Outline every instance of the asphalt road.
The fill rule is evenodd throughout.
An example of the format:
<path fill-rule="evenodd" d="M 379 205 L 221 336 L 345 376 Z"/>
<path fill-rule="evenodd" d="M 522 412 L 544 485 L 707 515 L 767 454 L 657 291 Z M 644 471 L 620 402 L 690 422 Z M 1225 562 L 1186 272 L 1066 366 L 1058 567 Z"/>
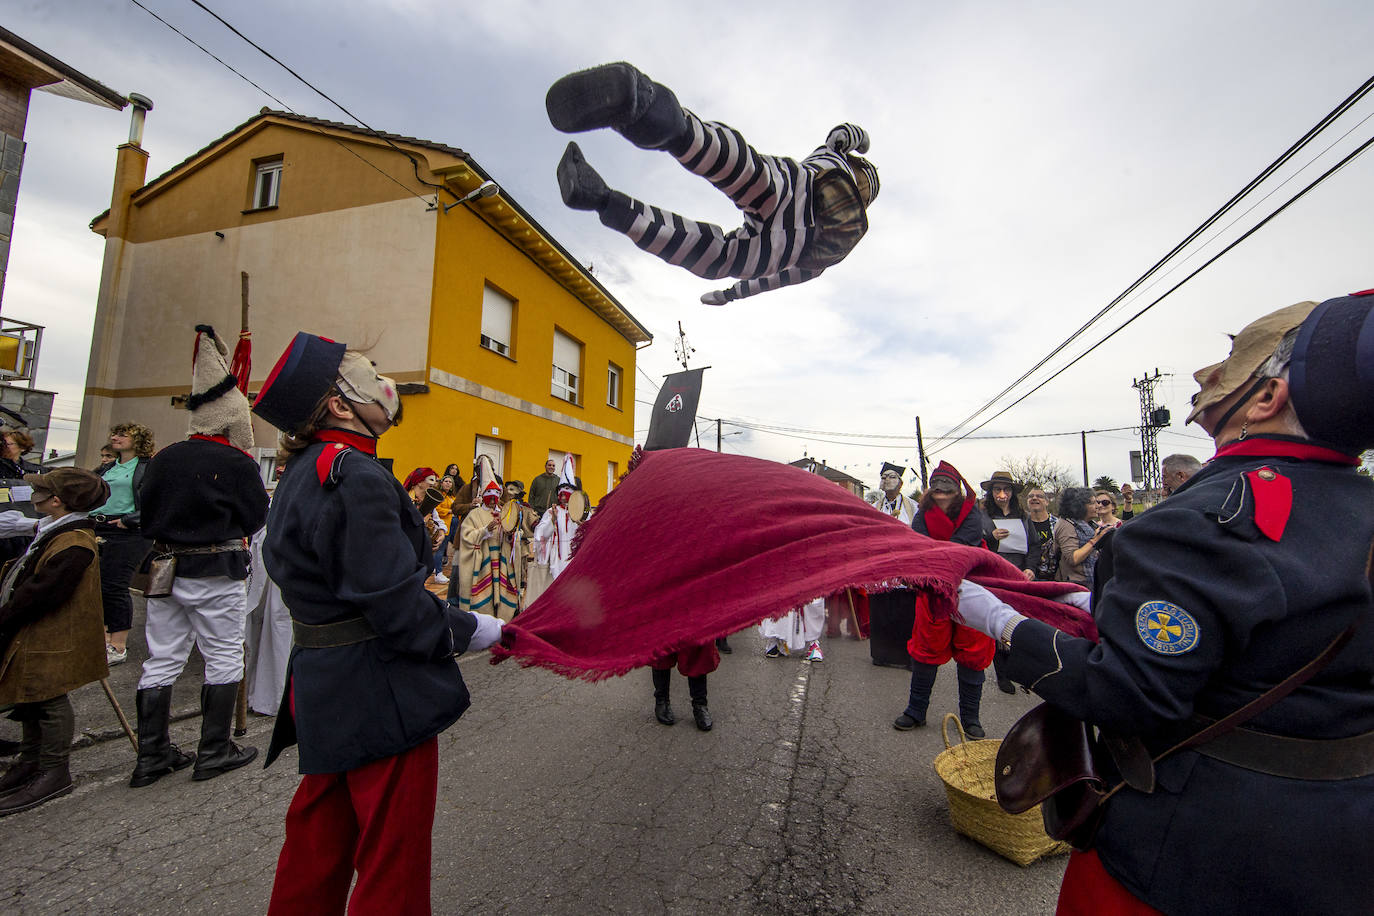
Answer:
<path fill-rule="evenodd" d="M 435 825 L 432 892 L 435 914 L 977 913 L 981 915 L 1051 913 L 1066 858 L 1053 858 L 1022 869 L 956 834 L 948 824 L 943 788 L 930 763 L 943 746 L 937 726 L 899 734 L 889 724 L 905 703 L 907 672 L 870 665 L 866 642 L 827 639 L 825 663 L 764 659 L 751 630 L 731 638 L 736 650 L 709 679 L 715 730 L 702 734 L 692 725 L 685 680 L 674 674 L 675 727 L 655 722 L 648 671 L 597 684 L 569 681 L 540 670 L 488 665 L 485 653 L 462 663 L 474 700 L 472 709 L 440 738 L 440 794 Z M 77 695 L 78 729 L 102 739 L 73 753 L 74 794 L 0 822 L 0 911 L 9 914 L 112 914 L 261 913 L 266 909 L 288 802 L 297 782 L 292 751 L 266 772 L 257 764 L 205 783 L 192 783 L 188 770 L 136 791 L 126 786 L 134 755 L 98 685 L 88 685 Z M 174 708 L 189 715 L 173 724 L 173 741 L 195 748 L 199 668 L 184 674 Z M 1005 696 L 987 685 L 982 722 L 997 736 L 1033 703 L 1027 695 Z M 114 669 L 111 682 L 130 717 L 142 646 L 136 630 L 130 663 Z M 953 666 L 941 671 L 931 718 L 956 708 Z M 265 750 L 273 719 L 252 716 L 247 742 Z M 17 726 L 5 719 L 0 734 L 17 738 Z"/>

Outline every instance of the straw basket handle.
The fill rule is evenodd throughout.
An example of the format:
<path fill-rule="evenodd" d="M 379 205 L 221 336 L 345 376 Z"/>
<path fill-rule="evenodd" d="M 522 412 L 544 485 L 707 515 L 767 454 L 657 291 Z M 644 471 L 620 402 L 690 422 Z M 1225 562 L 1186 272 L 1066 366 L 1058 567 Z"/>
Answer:
<path fill-rule="evenodd" d="M 956 713 L 946 713 L 942 721 L 941 732 L 946 750 L 953 746 L 950 739 L 948 731 L 948 726 L 952 720 L 955 724 L 959 734 L 960 744 L 967 743 L 968 739 L 961 721 Z"/>

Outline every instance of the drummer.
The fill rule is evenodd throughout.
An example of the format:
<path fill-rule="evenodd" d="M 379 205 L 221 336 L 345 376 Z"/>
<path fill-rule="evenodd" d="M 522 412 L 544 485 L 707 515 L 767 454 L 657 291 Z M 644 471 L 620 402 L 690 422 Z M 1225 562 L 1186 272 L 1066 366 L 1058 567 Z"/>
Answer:
<path fill-rule="evenodd" d="M 537 519 L 532 509 L 525 501 L 525 490 L 522 480 L 507 480 L 504 486 L 501 511 L 502 527 L 512 540 L 512 581 L 521 595 L 521 610 L 526 606 L 525 597 L 526 576 L 533 557 L 533 532 Z"/>
<path fill-rule="evenodd" d="M 472 509 L 463 520 L 459 535 L 459 554 L 454 566 L 456 587 L 451 601 L 455 600 L 461 609 L 498 616 L 505 622 L 509 622 L 519 610 L 519 597 L 512 571 L 513 542 L 511 533 L 503 524 L 499 505 L 502 497 L 502 486 L 494 479 L 487 479 L 480 494 L 480 505 Z"/>

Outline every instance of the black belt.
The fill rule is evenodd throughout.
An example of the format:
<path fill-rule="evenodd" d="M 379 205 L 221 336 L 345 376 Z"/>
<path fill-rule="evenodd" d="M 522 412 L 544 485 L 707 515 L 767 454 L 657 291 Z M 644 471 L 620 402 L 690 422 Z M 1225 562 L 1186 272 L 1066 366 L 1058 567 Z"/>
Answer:
<path fill-rule="evenodd" d="M 360 616 L 326 624 L 316 625 L 305 624 L 296 620 L 292 621 L 294 641 L 297 646 L 308 648 L 324 648 L 344 646 L 360 643 L 376 638 L 377 634 L 367 619 Z"/>
<path fill-rule="evenodd" d="M 1241 728 L 1237 728 L 1191 749 L 1207 757 L 1259 773 L 1288 778 L 1321 781 L 1334 781 L 1374 775 L 1374 732 L 1338 739 L 1309 739 L 1280 736 Z M 1195 721 L 1210 725 L 1210 720 L 1195 717 Z"/>
<path fill-rule="evenodd" d="M 244 538 L 236 538 L 208 545 L 186 545 L 162 542 L 154 542 L 153 549 L 155 553 L 165 556 L 178 556 L 205 555 L 229 552 L 246 552 L 248 548 Z"/>

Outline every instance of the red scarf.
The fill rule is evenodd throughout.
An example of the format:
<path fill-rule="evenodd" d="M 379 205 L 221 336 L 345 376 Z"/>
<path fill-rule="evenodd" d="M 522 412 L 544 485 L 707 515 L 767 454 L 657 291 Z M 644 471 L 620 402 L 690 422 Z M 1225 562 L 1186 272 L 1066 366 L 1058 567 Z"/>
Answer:
<path fill-rule="evenodd" d="M 930 537 L 942 541 L 948 541 L 952 540 L 953 535 L 967 518 L 973 507 L 973 502 L 966 496 L 962 501 L 957 520 L 952 521 L 938 505 L 932 502 L 929 508 L 922 513 L 923 519 Z"/>
<path fill-rule="evenodd" d="M 188 439 L 214 442 L 233 448 L 252 458 L 252 456 L 249 452 L 232 444 L 226 435 L 217 435 L 191 434 Z"/>
<path fill-rule="evenodd" d="M 1019 611 L 1079 636 L 1097 636 L 1089 615 L 1051 598 L 1080 588 L 1067 583 L 1026 581 L 1020 571 L 989 550 L 929 539 L 820 476 L 787 465 L 741 456 L 685 448 L 649 452 L 577 531 L 571 564 L 525 612 L 504 627 L 503 644 L 492 648 L 494 663 L 510 657 L 572 677 L 595 680 L 618 675 L 784 614 L 813 600 L 859 586 L 871 593 L 904 586 L 925 590 L 934 616 L 947 618 L 956 606 L 958 584 L 964 577 L 981 583 Z M 777 512 L 777 492 L 789 493 L 786 512 Z"/>

